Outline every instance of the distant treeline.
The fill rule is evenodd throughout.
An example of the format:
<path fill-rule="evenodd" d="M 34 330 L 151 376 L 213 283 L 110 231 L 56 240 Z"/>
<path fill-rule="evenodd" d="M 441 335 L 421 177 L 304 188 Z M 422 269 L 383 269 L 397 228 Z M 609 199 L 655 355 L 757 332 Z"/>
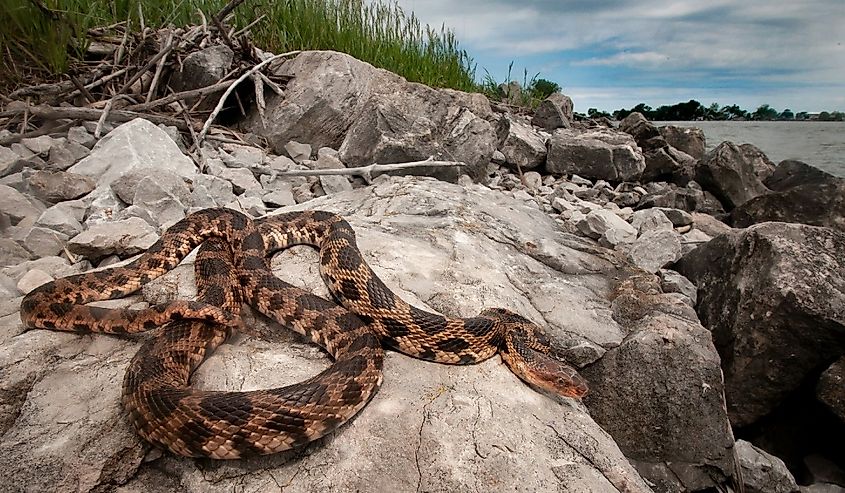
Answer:
<path fill-rule="evenodd" d="M 657 121 L 716 120 L 802 120 L 841 121 L 845 120 L 845 113 L 838 111 L 816 113 L 800 112 L 796 113 L 789 109 L 779 111 L 766 104 L 759 107 L 753 112 L 746 111 L 737 105 L 721 106 L 717 103 L 706 106 L 695 100 L 669 106 L 665 105 L 653 108 L 642 102 L 630 109 L 620 109 L 610 113 L 591 108 L 588 111 L 587 115 L 579 115 L 592 118 L 605 117 L 620 120 L 634 112 L 638 112 L 644 115 L 648 120 Z"/>

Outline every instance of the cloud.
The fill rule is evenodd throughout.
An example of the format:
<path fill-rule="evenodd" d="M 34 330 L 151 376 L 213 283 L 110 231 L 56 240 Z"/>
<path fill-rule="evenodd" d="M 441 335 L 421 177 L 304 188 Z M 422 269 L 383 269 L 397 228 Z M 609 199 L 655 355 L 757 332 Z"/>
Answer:
<path fill-rule="evenodd" d="M 618 93 L 632 87 L 666 87 L 674 82 L 680 87 L 710 88 L 729 99 L 731 86 L 739 94 L 758 83 L 776 97 L 779 85 L 785 94 L 809 86 L 826 89 L 808 96 L 807 103 L 824 105 L 825 99 L 840 101 L 845 83 L 845 3 L 841 0 L 809 0 L 801 2 L 762 0 L 711 0 L 707 2 L 688 0 L 644 0 L 640 2 L 617 0 L 573 1 L 531 0 L 400 0 L 398 4 L 424 21 L 437 26 L 444 22 L 455 31 L 464 48 L 484 67 L 496 72 L 513 60 L 533 73 L 541 67 L 557 67 L 541 76 L 557 81 L 566 88 L 571 85 L 585 86 L 591 80 L 603 89 L 614 83 Z M 631 98 L 641 97 L 628 91 Z"/>

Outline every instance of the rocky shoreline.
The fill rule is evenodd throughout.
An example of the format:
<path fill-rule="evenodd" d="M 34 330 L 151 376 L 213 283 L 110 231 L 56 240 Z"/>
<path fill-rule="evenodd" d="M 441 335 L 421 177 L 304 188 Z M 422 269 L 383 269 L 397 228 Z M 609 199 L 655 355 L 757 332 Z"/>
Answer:
<path fill-rule="evenodd" d="M 238 122 L 238 138 L 207 139 L 189 157 L 190 135 L 141 118 L 122 124 L 79 122 L 62 131 L 0 146 L 0 408 L 0 436 L 12 468 L 0 481 L 3 491 L 211 491 L 223 488 L 352 491 L 578 490 L 595 491 L 838 491 L 845 487 L 845 264 L 845 181 L 794 160 L 774 164 L 754 145 L 725 142 L 706 154 L 703 132 L 654 125 L 636 112 L 621 122 L 574 122 L 570 98 L 555 93 L 530 115 L 517 115 L 479 95 L 428 88 L 337 52 L 305 52 L 270 69 L 289 80 L 282 94 L 269 93 L 264 107 Z M 555 401 L 524 386 L 496 360 L 469 367 L 446 367 L 389 353 L 384 387 L 358 417 L 334 434 L 293 453 L 221 465 L 158 454 L 142 444 L 122 417 L 119 400 L 122 372 L 141 341 L 23 329 L 17 312 L 22 295 L 48 280 L 124 261 L 150 247 L 164 230 L 193 210 L 226 206 L 257 217 L 287 210 L 324 209 L 343 214 L 357 230 L 365 258 L 395 291 L 413 304 L 452 315 L 471 316 L 489 306 L 507 307 L 547 327 L 590 383 L 591 392 L 583 403 Z M 326 367 L 323 353 L 259 317 L 251 319 L 260 337 L 245 337 L 217 351 L 193 378 L 203 389 L 240 390 L 292 383 Z M 108 305 L 137 307 L 195 294 L 191 267 L 183 265 L 133 296 Z M 273 260 L 276 273 L 290 282 L 326 296 L 311 250 L 296 248 Z M 293 176 L 299 172 L 433 159 L 463 163 L 461 167 L 432 165 L 380 175 Z M 203 64 L 185 63 L 183 70 L 225 71 L 232 58 L 201 52 Z M 191 90 L 211 75 L 179 74 L 180 90 Z"/>

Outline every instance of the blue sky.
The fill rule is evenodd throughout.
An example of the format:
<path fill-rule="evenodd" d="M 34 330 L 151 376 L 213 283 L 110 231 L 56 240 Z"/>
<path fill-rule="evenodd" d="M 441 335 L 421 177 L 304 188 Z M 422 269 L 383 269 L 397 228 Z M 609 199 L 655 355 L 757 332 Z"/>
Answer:
<path fill-rule="evenodd" d="M 514 61 L 512 78 L 522 81 L 525 68 L 530 79 L 534 74 L 559 83 L 574 102 L 576 111 L 585 112 L 591 107 L 610 111 L 644 102 L 654 107 L 695 99 L 703 103 L 735 104 L 752 111 L 765 102 L 778 110 L 809 111 L 834 110 L 845 111 L 845 0 L 812 0 L 787 2 L 779 0 L 687 0 L 665 1 L 583 0 L 565 1 L 543 0 L 398 0 L 398 4 L 424 22 L 438 27 L 443 23 L 452 28 L 464 48 L 476 61 L 478 77 L 485 75 L 485 67 L 498 82 L 506 79 L 509 62 Z"/>

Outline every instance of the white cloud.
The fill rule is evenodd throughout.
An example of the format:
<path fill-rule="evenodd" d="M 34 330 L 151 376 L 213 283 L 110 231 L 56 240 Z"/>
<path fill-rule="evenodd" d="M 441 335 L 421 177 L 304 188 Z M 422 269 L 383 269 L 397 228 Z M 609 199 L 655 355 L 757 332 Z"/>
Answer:
<path fill-rule="evenodd" d="M 845 86 L 845 0 L 809 0 L 801 2 L 770 0 L 673 0 L 630 2 L 622 0 L 463 0 L 399 0 L 405 10 L 412 10 L 421 20 L 438 26 L 443 22 L 453 28 L 470 55 L 483 60 L 501 60 L 501 67 L 514 60 L 521 65 L 520 58 L 540 59 L 537 67 L 527 67 L 530 73 L 542 67 L 560 67 L 541 76 L 556 80 L 568 89 L 575 72 L 613 70 L 621 86 L 633 80 L 652 79 L 684 81 L 698 89 L 714 88 L 730 102 L 731 83 L 738 98 L 741 89 L 758 82 L 762 85 L 780 85 L 784 94 L 800 93 L 802 87 L 812 86 L 818 89 L 807 95 L 810 101 L 837 103 Z M 778 89 L 760 89 L 761 95 L 778 96 Z M 626 91 L 636 98 L 646 99 L 639 88 Z M 628 75 L 618 78 L 619 70 Z"/>

